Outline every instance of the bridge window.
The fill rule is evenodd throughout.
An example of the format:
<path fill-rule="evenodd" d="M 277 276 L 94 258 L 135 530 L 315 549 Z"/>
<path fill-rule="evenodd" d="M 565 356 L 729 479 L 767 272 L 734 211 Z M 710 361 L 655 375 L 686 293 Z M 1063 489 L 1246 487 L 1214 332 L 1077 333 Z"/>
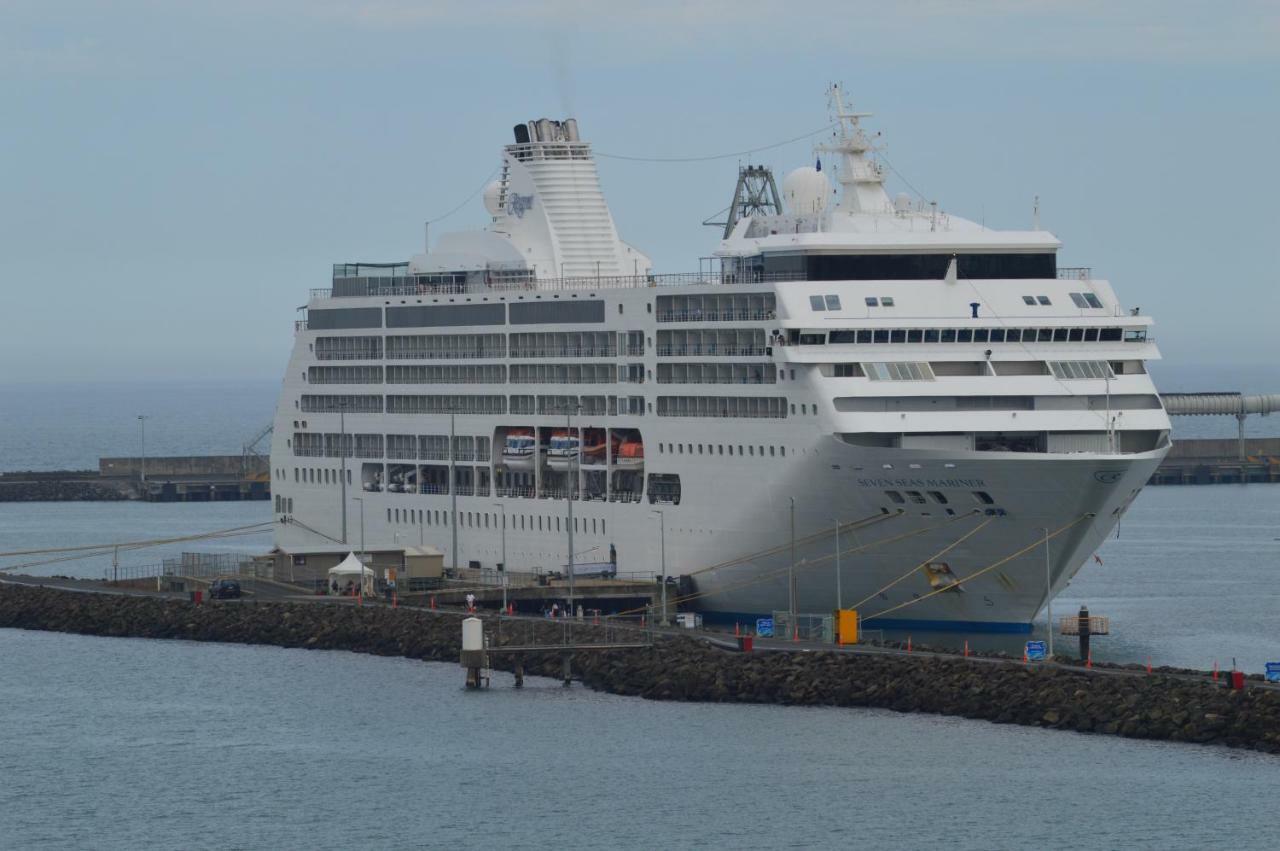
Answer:
<path fill-rule="evenodd" d="M 834 294 L 829 294 L 825 296 L 826 308 L 829 311 L 841 310 L 841 303 L 838 295 Z"/>
<path fill-rule="evenodd" d="M 813 295 L 809 297 L 811 309 L 814 311 L 825 311 L 826 309 L 825 303 L 823 297 L 819 295 Z"/>

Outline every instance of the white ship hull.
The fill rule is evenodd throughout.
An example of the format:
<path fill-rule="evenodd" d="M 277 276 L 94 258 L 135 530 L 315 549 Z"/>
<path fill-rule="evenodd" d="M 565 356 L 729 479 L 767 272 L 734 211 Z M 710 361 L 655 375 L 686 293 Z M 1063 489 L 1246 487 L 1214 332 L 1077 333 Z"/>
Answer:
<path fill-rule="evenodd" d="M 354 540 L 360 527 L 368 549 L 429 544 L 445 552 L 445 565 L 492 567 L 503 560 L 499 522 L 506 515 L 506 565 L 516 571 L 558 571 L 568 562 L 568 502 L 572 494 L 575 561 L 600 562 L 614 549 L 620 575 L 655 575 L 680 576 L 685 606 L 737 621 L 790 609 L 807 614 L 854 606 L 867 622 L 1021 630 L 1093 553 L 1168 451 L 1169 422 L 1145 366 L 1160 355 L 1146 333 L 1152 320 L 1122 306 L 1107 281 L 1057 265 L 1058 240 L 1043 230 L 998 231 L 885 194 L 872 143 L 832 89 L 840 130 L 823 150 L 840 158 L 838 204 L 824 171 L 799 168 L 782 183 L 793 209 L 782 211 L 770 173 L 744 168 L 713 271 L 655 277 L 645 256 L 618 238 L 590 153 L 572 121 L 520 124 L 504 152 L 502 177 L 484 193 L 492 220 L 487 230 L 441 236 L 436 250 L 401 263 L 335 265 L 332 290 L 314 292 L 298 331 L 274 426 L 272 461 L 279 545 L 292 553 Z M 573 434 L 595 450 L 582 457 L 556 437 Z M 341 506 L 340 467 L 346 457 L 348 505 Z"/>

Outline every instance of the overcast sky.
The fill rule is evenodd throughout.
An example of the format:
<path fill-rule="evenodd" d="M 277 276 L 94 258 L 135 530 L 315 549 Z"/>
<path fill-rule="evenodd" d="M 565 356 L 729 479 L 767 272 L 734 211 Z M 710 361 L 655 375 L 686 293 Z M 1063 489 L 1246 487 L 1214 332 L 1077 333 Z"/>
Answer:
<path fill-rule="evenodd" d="M 331 262 L 402 260 L 421 248 L 423 221 L 452 209 L 484 184 L 518 120 L 573 115 L 598 152 L 634 156 L 699 156 L 763 147 L 824 126 L 826 83 L 839 79 L 887 142 L 891 193 L 913 186 L 948 211 L 998 227 L 1028 227 L 1039 194 L 1042 224 L 1063 241 L 1062 265 L 1089 265 L 1115 284 L 1123 301 L 1157 317 L 1156 339 L 1170 363 L 1280 363 L 1280 278 L 1280 2 L 1106 2 L 1043 0 L 940 2 L 578 2 L 218 0 L 214 2 L 0 2 L 0 381 L 280 377 L 292 340 L 292 322 L 310 287 L 327 287 Z M 729 203 L 738 159 L 676 165 L 600 158 L 601 177 L 622 237 L 652 255 L 660 271 L 690 271 L 715 248 L 717 232 L 699 223 Z M 803 140 L 757 155 L 780 174 L 811 160 L 811 143 Z M 485 217 L 478 197 L 434 230 L 479 227 Z"/>

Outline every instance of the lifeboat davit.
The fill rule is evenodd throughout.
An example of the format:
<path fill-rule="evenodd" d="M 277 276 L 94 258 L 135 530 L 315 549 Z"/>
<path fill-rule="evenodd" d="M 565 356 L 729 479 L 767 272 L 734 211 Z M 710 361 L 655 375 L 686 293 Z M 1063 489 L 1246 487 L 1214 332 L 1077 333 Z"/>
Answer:
<path fill-rule="evenodd" d="M 516 429 L 507 433 L 502 452 L 502 463 L 507 469 L 519 471 L 530 471 L 534 469 L 536 454 L 536 440 L 531 429 Z"/>

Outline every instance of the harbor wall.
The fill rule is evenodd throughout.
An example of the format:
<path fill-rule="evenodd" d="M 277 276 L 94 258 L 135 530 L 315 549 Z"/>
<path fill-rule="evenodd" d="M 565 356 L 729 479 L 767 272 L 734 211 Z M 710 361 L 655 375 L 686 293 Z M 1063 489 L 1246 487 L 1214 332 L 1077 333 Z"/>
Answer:
<path fill-rule="evenodd" d="M 926 655 L 771 652 L 735 653 L 689 638 L 662 639 L 652 648 L 580 653 L 573 660 L 574 675 L 594 690 L 649 699 L 841 707 L 868 707 L 959 716 L 974 719 L 1130 737 L 1217 744 L 1280 753 L 1280 692 L 1256 688 L 1234 691 L 1157 672 L 1148 676 Z M 409 609 L 308 603 L 241 603 L 198 606 L 172 599 L 75 592 L 0 583 L 0 627 L 46 630 L 101 636 L 160 638 L 349 651 L 445 662 L 458 660 L 462 614 Z M 555 651 L 524 655 L 527 674 L 559 677 L 561 656 Z M 530 628 L 540 632 L 539 640 L 555 642 L 561 633 L 560 623 L 535 621 Z M 510 657 L 494 654 L 497 665 Z"/>

